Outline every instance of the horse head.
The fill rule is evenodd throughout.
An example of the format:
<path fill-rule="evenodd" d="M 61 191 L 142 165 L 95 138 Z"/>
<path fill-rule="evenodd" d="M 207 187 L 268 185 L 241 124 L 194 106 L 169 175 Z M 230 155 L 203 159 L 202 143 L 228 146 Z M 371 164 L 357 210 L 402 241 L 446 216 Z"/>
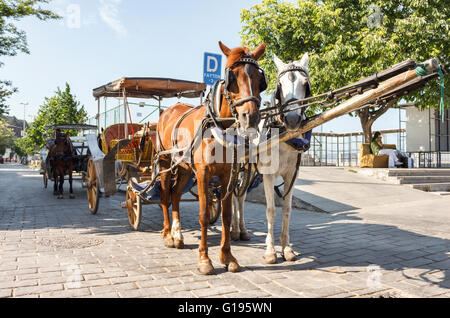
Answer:
<path fill-rule="evenodd" d="M 225 75 L 224 94 L 226 102 L 227 107 L 222 107 L 220 111 L 220 117 L 224 118 L 233 116 L 237 119 L 240 130 L 245 132 L 252 128 L 256 130 L 261 119 L 260 109 L 261 101 L 260 93 L 267 89 L 267 85 L 264 71 L 259 67 L 257 61 L 264 55 L 266 48 L 266 43 L 260 45 L 253 51 L 245 47 L 230 49 L 221 42 L 218 43 L 227 60 L 225 69 L 226 71 Z"/>
<path fill-rule="evenodd" d="M 295 61 L 287 64 L 275 56 L 274 61 L 278 69 L 277 86 L 274 95 L 282 112 L 283 112 L 280 119 L 288 131 L 295 131 L 299 129 L 302 123 L 302 121 L 306 119 L 305 108 L 298 108 L 301 102 L 288 105 L 287 104 L 297 100 L 301 100 L 311 95 L 310 94 L 309 58 L 308 52 L 302 57 L 301 61 Z"/>
<path fill-rule="evenodd" d="M 53 145 L 52 152 L 54 156 L 62 156 L 69 155 L 72 153 L 72 149 L 70 140 L 67 134 L 60 134 L 55 137 L 54 147 Z"/>

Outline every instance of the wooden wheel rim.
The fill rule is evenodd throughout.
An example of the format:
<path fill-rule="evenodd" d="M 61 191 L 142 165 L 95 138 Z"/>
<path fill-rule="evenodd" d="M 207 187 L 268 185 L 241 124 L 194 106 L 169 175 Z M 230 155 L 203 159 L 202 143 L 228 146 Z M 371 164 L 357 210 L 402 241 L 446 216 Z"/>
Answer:
<path fill-rule="evenodd" d="M 88 163 L 87 176 L 87 193 L 89 208 L 92 213 L 96 212 L 97 203 L 98 199 L 98 187 L 95 169 L 92 159 L 90 159 Z"/>
<path fill-rule="evenodd" d="M 130 226 L 136 231 L 138 230 L 140 224 L 141 218 L 141 210 L 142 208 L 141 201 L 140 197 L 135 194 L 130 188 L 128 188 L 126 193 L 127 213 Z"/>
<path fill-rule="evenodd" d="M 210 205 L 209 203 L 210 223 L 211 225 L 217 222 L 218 219 L 221 213 L 221 201 L 216 199 L 212 199 L 214 200 L 211 200 Z"/>

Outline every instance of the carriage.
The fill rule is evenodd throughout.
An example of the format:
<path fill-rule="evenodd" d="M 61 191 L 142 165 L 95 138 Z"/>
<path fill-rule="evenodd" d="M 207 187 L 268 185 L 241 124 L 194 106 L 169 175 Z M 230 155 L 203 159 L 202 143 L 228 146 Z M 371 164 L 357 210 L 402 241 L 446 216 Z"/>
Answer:
<path fill-rule="evenodd" d="M 94 89 L 92 94 L 98 103 L 98 127 L 99 135 L 87 135 L 90 156 L 88 157 L 86 171 L 87 196 L 90 213 L 96 214 L 99 207 L 100 198 L 102 193 L 107 197 L 114 195 L 122 184 L 127 184 L 126 200 L 121 206 L 127 210 L 129 223 L 133 230 L 138 230 L 141 221 L 143 205 L 156 205 L 160 204 L 159 192 L 160 182 L 152 176 L 156 173 L 154 164 L 157 144 L 156 123 L 134 124 L 127 98 L 154 99 L 158 101 L 159 115 L 164 110 L 160 103 L 167 98 L 199 98 L 201 103 L 207 86 L 202 83 L 173 79 L 157 78 L 133 78 L 125 77 Z M 123 100 L 124 122 L 100 129 L 100 98 L 118 98 Z M 212 201 L 210 215 L 211 223 L 217 222 L 221 209 L 220 203 L 217 199 L 218 187 L 212 183 L 210 196 Z M 199 200 L 195 189 L 196 181 L 193 175 L 184 193 L 191 193 L 191 198 L 183 199 L 183 202 L 191 202 Z M 149 180 L 153 181 L 151 186 L 147 185 Z"/>
<path fill-rule="evenodd" d="M 57 124 L 45 128 L 46 131 L 54 131 L 58 129 L 62 131 L 71 131 L 78 132 L 77 136 L 70 136 L 69 139 L 72 145 L 73 150 L 72 155 L 74 166 L 73 172 L 80 174 L 82 183 L 84 181 L 84 177 L 86 173 L 88 160 L 90 155 L 87 141 L 86 132 L 98 130 L 96 126 L 81 124 Z M 45 189 L 48 185 L 48 180 L 54 181 L 53 174 L 48 151 L 48 148 L 44 148 L 40 151 L 41 153 L 42 169 L 41 173 L 43 177 L 43 183 Z"/>

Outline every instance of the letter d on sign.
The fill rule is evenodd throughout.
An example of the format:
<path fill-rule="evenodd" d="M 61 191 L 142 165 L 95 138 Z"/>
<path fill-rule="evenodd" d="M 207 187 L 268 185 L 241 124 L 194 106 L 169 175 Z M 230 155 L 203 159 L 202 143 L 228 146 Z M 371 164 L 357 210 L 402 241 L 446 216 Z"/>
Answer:
<path fill-rule="evenodd" d="M 216 58 L 212 56 L 207 56 L 207 72 L 211 72 L 214 73 L 217 71 L 218 67 L 218 62 Z M 213 67 L 210 65 L 214 65 Z"/>

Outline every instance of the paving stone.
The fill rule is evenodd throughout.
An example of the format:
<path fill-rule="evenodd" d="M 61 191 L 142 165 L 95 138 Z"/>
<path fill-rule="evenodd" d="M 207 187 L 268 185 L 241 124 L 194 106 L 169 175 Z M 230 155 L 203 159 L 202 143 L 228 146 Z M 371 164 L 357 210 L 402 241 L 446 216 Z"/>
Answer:
<path fill-rule="evenodd" d="M 118 284 L 101 286 L 91 287 L 92 293 L 95 295 L 101 294 L 105 294 L 111 292 L 127 291 L 129 290 L 136 289 L 138 288 L 136 284 L 137 283 L 121 283 L 123 284 Z"/>
<path fill-rule="evenodd" d="M 40 294 L 40 298 L 66 298 L 81 297 L 85 297 L 91 295 L 90 289 L 86 288 L 82 288 L 80 289 L 67 290 L 59 291 L 55 291 L 46 293 L 42 293 Z"/>
<path fill-rule="evenodd" d="M 27 295 L 40 294 L 48 292 L 63 290 L 63 285 L 61 284 L 53 284 L 51 285 L 36 286 L 28 287 L 20 287 L 16 288 L 13 292 L 15 297 L 18 296 L 23 296 Z"/>
<path fill-rule="evenodd" d="M 218 296 L 235 292 L 239 291 L 233 286 L 229 285 L 227 286 L 223 286 L 211 288 L 209 288 L 194 290 L 193 293 L 198 297 Z"/>
<path fill-rule="evenodd" d="M 12 297 L 12 289 L 0 289 L 0 298 L 3 298 Z"/>
<path fill-rule="evenodd" d="M 135 289 L 131 290 L 119 291 L 119 293 L 120 297 L 125 298 L 146 297 L 158 297 L 167 293 L 165 291 L 162 287 L 155 287 L 153 288 L 149 288 Z"/>

